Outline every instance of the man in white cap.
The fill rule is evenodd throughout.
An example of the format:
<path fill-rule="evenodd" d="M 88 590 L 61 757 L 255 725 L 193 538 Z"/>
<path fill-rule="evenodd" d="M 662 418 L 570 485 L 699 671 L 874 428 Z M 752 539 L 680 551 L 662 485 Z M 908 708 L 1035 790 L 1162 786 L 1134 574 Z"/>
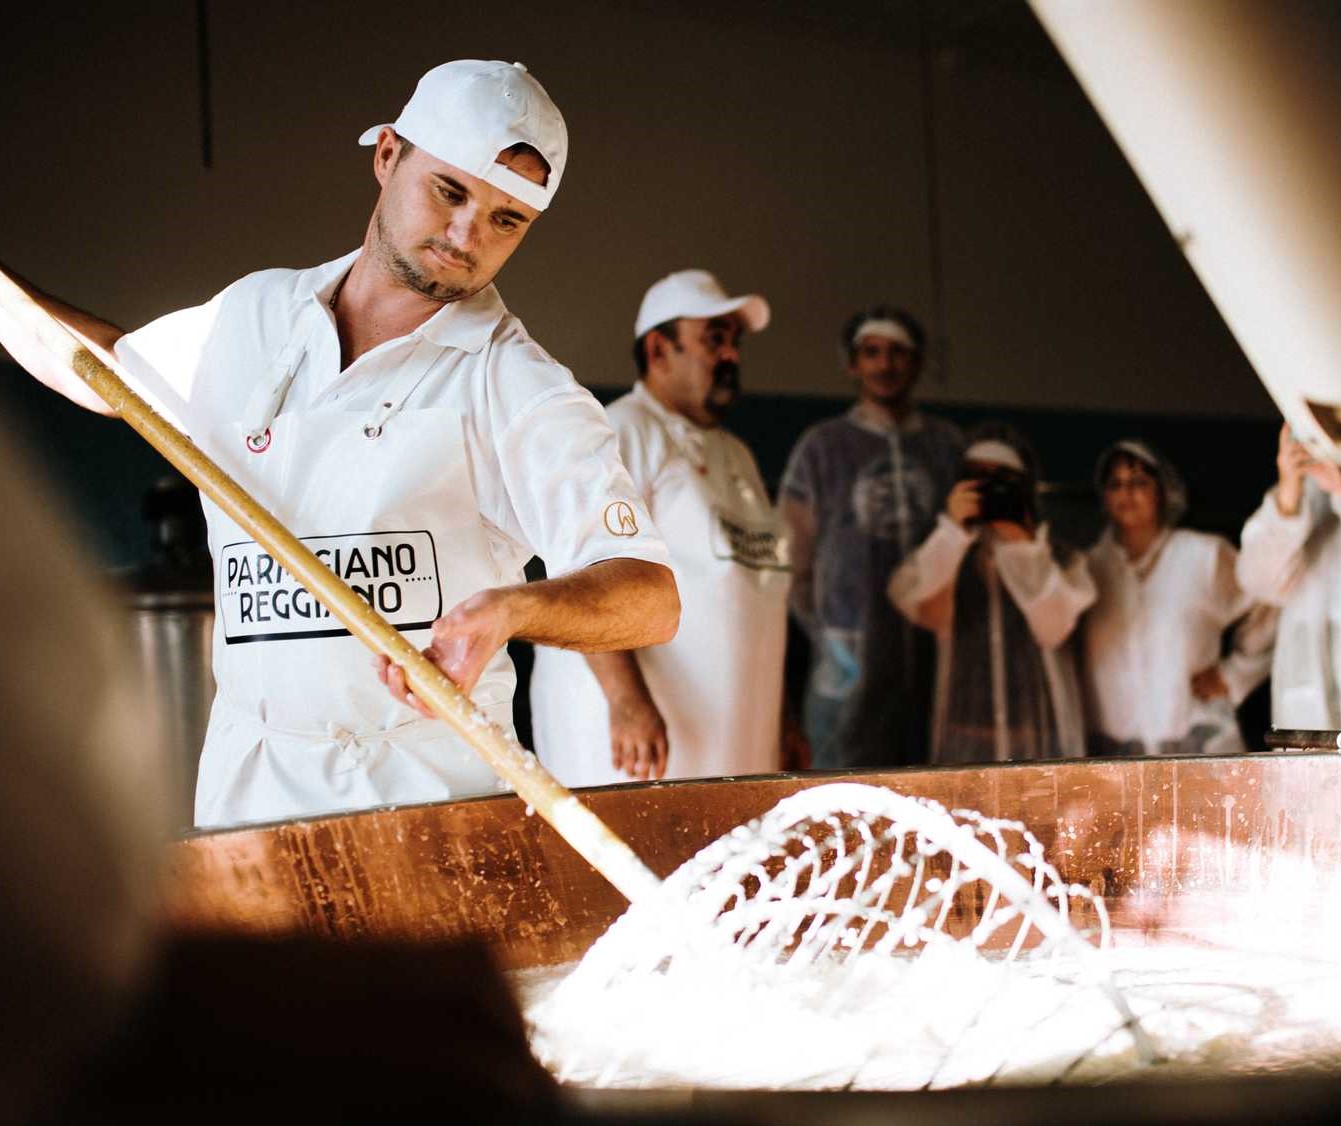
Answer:
<path fill-rule="evenodd" d="M 634 355 L 638 378 L 633 390 L 608 408 L 623 457 L 643 500 L 669 545 L 683 604 L 680 633 L 667 645 L 584 656 L 537 647 L 531 694 L 536 750 L 542 761 L 568 785 L 587 786 L 639 779 L 702 777 L 764 772 L 779 769 L 788 561 L 784 531 L 749 449 L 720 424 L 740 394 L 739 365 L 741 335 L 767 326 L 769 305 L 759 296 L 731 297 L 706 270 L 681 270 L 649 287 L 636 318 Z"/>
<path fill-rule="evenodd" d="M 794 575 L 791 606 L 812 644 L 812 665 L 804 705 L 804 721 L 814 767 L 880 766 L 925 761 L 934 657 L 932 642 L 893 610 L 883 593 L 890 574 L 930 533 L 955 478 L 964 441 L 955 425 L 915 408 L 914 390 L 925 359 L 925 334 L 918 320 L 902 308 L 880 305 L 857 312 L 844 325 L 839 346 L 847 374 L 856 384 L 858 400 L 845 414 L 810 427 L 794 446 L 783 478 L 780 500 L 791 534 Z"/>
<path fill-rule="evenodd" d="M 397 121 L 364 132 L 380 191 L 361 249 L 311 270 L 266 270 L 235 282 L 205 305 L 169 314 L 132 333 L 37 293 L 49 310 L 126 371 L 217 460 L 400 630 L 415 640 L 490 718 L 509 729 L 515 675 L 504 646 L 513 637 L 584 650 L 624 649 L 667 641 L 675 632 L 679 605 L 667 553 L 618 457 L 617 442 L 597 402 L 536 344 L 505 307 L 491 281 L 553 198 L 564 172 L 568 146 L 565 122 L 544 90 L 520 64 L 468 60 L 443 64 L 424 75 Z M 195 821 L 210 826 L 491 792 L 500 782 L 444 725 L 417 713 L 400 670 L 379 662 L 380 685 L 366 653 L 295 580 L 213 504 L 205 502 L 218 588 L 213 667 L 219 684 L 199 771 Z M 108 410 L 22 330 L 0 320 L 0 341 L 41 380 L 94 409 Z M 524 584 L 523 565 L 535 553 L 546 561 L 551 580 Z"/>

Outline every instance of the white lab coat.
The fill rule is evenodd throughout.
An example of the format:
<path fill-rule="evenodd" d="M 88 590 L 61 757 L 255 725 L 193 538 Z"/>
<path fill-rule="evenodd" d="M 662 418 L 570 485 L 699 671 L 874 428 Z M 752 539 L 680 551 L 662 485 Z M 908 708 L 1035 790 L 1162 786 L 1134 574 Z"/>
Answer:
<path fill-rule="evenodd" d="M 1268 675 L 1276 616 L 1273 609 L 1255 606 L 1235 578 L 1236 551 L 1223 537 L 1182 529 L 1164 531 L 1139 560 L 1131 560 L 1109 528 L 1089 552 L 1089 566 L 1099 594 L 1082 623 L 1083 673 L 1089 730 L 1135 753 L 1228 753 L 1245 751 L 1236 723 L 1235 707 Z M 1202 703 L 1191 691 L 1192 675 L 1216 665 L 1229 690 L 1229 697 Z M 1242 617 L 1231 654 L 1221 659 L 1221 644 L 1225 628 Z"/>
<path fill-rule="evenodd" d="M 1083 755 L 1084 745 L 1080 691 L 1074 660 L 1067 643 L 1081 614 L 1093 601 L 1096 592 L 1082 553 L 1073 553 L 1063 565 L 1056 560 L 1046 524 L 1040 525 L 1032 541 L 1006 544 L 984 529 L 966 530 L 942 513 L 932 534 L 892 575 L 888 592 L 892 601 L 913 623 L 937 629 L 938 653 L 931 756 L 933 763 Z M 959 575 L 964 565 L 975 566 L 986 594 L 981 616 L 969 621 L 958 607 L 968 577 Z M 925 616 L 923 604 L 949 584 L 954 584 L 957 608 L 948 623 L 934 623 Z"/>
<path fill-rule="evenodd" d="M 721 428 L 703 429 L 664 407 L 640 384 L 609 407 L 609 417 L 619 437 L 621 456 L 667 544 L 680 592 L 682 611 L 678 635 L 668 644 L 637 650 L 636 658 L 653 700 L 666 723 L 669 748 L 667 779 L 759 773 L 778 769 L 789 566 L 785 528 L 766 491 L 752 455 L 741 441 Z M 537 646 L 531 691 L 534 738 L 539 759 L 567 786 L 588 786 L 630 781 L 612 767 L 608 705 L 602 689 L 582 654 Z"/>
<path fill-rule="evenodd" d="M 1244 527 L 1237 571 L 1238 582 L 1251 596 L 1282 608 L 1272 669 L 1272 723 L 1279 728 L 1325 730 L 1341 729 L 1341 521 L 1338 517 L 1338 501 L 1307 479 L 1299 513 L 1287 518 L 1278 511 L 1273 488 Z"/>

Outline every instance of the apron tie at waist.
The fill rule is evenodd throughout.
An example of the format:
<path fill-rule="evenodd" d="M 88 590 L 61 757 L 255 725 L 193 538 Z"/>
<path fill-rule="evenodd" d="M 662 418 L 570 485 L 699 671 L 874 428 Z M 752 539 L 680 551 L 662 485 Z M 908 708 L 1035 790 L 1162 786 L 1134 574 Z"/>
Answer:
<path fill-rule="evenodd" d="M 356 764 L 364 759 L 368 747 L 385 742 L 413 742 L 450 736 L 450 728 L 440 720 L 417 716 L 391 726 L 367 731 L 356 731 L 334 722 L 306 728 L 284 726 L 268 722 L 236 706 L 220 700 L 220 705 L 231 723 L 250 730 L 257 739 L 276 737 L 297 740 L 321 745 L 334 744 Z"/>

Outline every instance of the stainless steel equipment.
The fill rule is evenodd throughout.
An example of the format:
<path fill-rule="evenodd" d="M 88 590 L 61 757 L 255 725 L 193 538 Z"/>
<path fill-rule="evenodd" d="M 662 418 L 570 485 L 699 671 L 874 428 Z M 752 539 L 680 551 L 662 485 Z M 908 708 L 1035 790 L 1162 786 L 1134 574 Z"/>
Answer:
<path fill-rule="evenodd" d="M 174 822 L 183 829 L 192 826 L 197 767 L 215 689 L 211 660 L 211 641 L 214 618 L 213 599 L 210 590 L 132 591 L 126 598 L 140 675 L 153 689 L 150 697 L 156 706 L 154 715 L 146 718 L 146 725 L 156 731 L 169 751 L 168 759 L 174 771 L 171 790 Z"/>
<path fill-rule="evenodd" d="M 199 496 L 183 477 L 163 477 L 142 499 L 142 513 L 149 532 L 150 554 L 145 564 L 117 576 L 129 616 L 139 673 L 154 707 L 143 719 L 146 736 L 160 739 L 174 773 L 171 788 L 174 824 L 184 829 L 192 826 L 198 760 L 215 691 L 212 669 L 211 642 L 214 618 L 212 572 Z"/>

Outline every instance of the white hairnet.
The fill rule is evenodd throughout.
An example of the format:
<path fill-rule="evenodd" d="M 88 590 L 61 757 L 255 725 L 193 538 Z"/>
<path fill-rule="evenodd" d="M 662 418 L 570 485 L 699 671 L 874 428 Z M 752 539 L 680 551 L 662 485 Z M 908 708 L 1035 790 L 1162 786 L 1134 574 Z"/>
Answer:
<path fill-rule="evenodd" d="M 1127 455 L 1145 466 L 1158 480 L 1161 494 L 1160 521 L 1164 527 L 1176 526 L 1185 514 L 1187 506 L 1186 488 L 1181 476 L 1171 462 L 1148 443 L 1137 439 L 1123 439 L 1108 447 L 1100 456 L 1096 465 L 1095 488 L 1102 497 L 1113 459 L 1120 454 Z"/>

